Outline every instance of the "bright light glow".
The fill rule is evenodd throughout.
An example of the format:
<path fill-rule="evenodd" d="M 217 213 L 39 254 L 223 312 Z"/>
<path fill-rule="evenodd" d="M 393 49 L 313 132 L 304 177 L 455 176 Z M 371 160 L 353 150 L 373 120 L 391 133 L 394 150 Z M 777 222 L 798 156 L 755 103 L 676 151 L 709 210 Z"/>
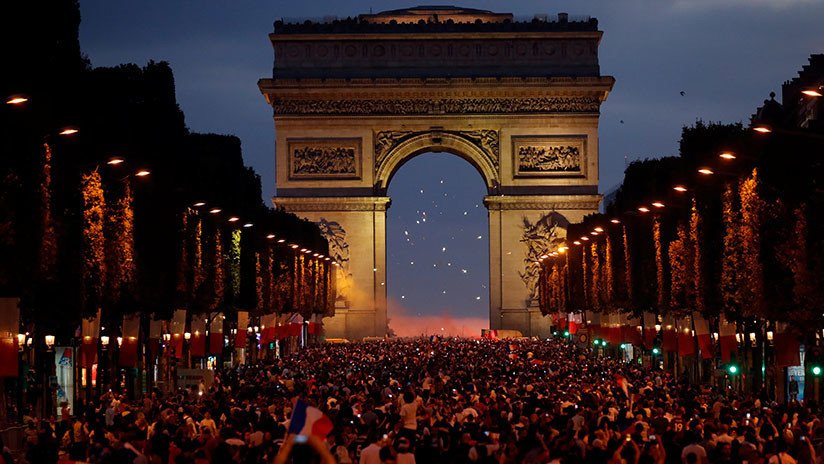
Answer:
<path fill-rule="evenodd" d="M 277 243 L 284 243 L 285 241 L 285 239 L 279 239 L 278 238 Z"/>
<path fill-rule="evenodd" d="M 619 219 L 615 218 L 614 218 L 610 220 L 611 223 L 615 224 L 619 224 L 622 222 Z"/>
<path fill-rule="evenodd" d="M 219 208 L 213 208 L 208 212 L 212 214 L 217 214 L 221 212 L 222 210 Z"/>
<path fill-rule="evenodd" d="M 17 334 L 18 345 L 21 349 L 25 344 L 26 340 L 26 334 L 22 333 L 18 333 L 20 334 Z"/>
<path fill-rule="evenodd" d="M 801 93 L 808 96 L 813 97 L 820 97 L 824 96 L 821 92 L 821 91 L 813 89 L 806 89 L 808 90 L 803 90 Z"/>
<path fill-rule="evenodd" d="M 192 205 L 195 207 L 200 207 L 205 206 L 206 203 L 204 202 L 197 202 Z"/>
<path fill-rule="evenodd" d="M 649 208 L 642 206 L 640 207 L 638 207 L 638 211 L 640 211 L 642 213 L 648 213 L 650 211 Z"/>
<path fill-rule="evenodd" d="M 329 261 L 330 261 L 330 258 L 329 257 L 325 257 L 324 260 Z"/>
<path fill-rule="evenodd" d="M 576 245 L 581 245 L 581 242 L 579 241 L 574 241 L 573 244 Z"/>
<path fill-rule="evenodd" d="M 651 203 L 652 205 L 653 206 L 657 208 L 661 208 L 665 207 L 665 205 L 664 203 L 659 201 L 656 201 Z"/>
<path fill-rule="evenodd" d="M 274 239 L 275 237 L 275 235 L 273 234 L 269 234 L 265 237 L 268 239 Z"/>
<path fill-rule="evenodd" d="M 812 373 L 817 376 L 818 376 L 821 374 L 822 370 L 820 366 L 814 366 L 812 369 Z"/>
<path fill-rule="evenodd" d="M 719 154 L 719 157 L 726 160 L 732 160 L 736 159 L 736 157 L 734 153 L 730 152 L 723 152 Z"/>
<path fill-rule="evenodd" d="M 20 96 L 10 97 L 6 102 L 7 104 L 14 105 L 18 105 L 24 103 L 28 101 L 28 98 L 27 98 Z"/>
<path fill-rule="evenodd" d="M 585 236 L 582 236 L 580 239 L 580 240 L 585 241 L 589 241 L 589 238 Z"/>
<path fill-rule="evenodd" d="M 235 222 L 239 221 L 240 218 L 235 216 L 233 216 L 228 219 L 229 222 Z"/>
<path fill-rule="evenodd" d="M 541 255 L 540 258 L 541 259 L 545 259 L 549 257 L 549 255 L 543 254 L 545 255 Z"/>
<path fill-rule="evenodd" d="M 299 245 L 295 244 L 291 244 L 290 246 L 292 249 L 296 249 L 299 248 Z"/>
<path fill-rule="evenodd" d="M 731 365 L 728 367 L 728 371 L 732 374 L 738 373 L 737 372 L 738 370 L 737 366 L 733 365 Z"/>
<path fill-rule="evenodd" d="M 108 345 L 110 341 L 110 337 L 104 335 L 100 337 L 101 343 L 103 346 L 107 346 Z"/>
<path fill-rule="evenodd" d="M 125 160 L 122 158 L 116 157 L 114 157 L 107 161 L 107 164 L 112 165 L 118 165 L 124 162 Z"/>
<path fill-rule="evenodd" d="M 687 191 L 687 189 L 685 186 L 681 185 L 677 185 L 673 187 L 673 191 L 674 190 L 678 192 L 682 192 L 682 193 Z"/>
<path fill-rule="evenodd" d="M 597 236 L 598 234 L 598 232 L 597 231 L 593 231 L 589 233 L 592 234 L 590 235 Z"/>
<path fill-rule="evenodd" d="M 144 177 L 149 175 L 150 173 L 151 172 L 145 169 L 143 169 L 136 172 L 135 175 L 139 177 Z"/>
<path fill-rule="evenodd" d="M 595 226 L 594 231 L 599 233 L 604 232 L 604 229 L 600 227 L 596 227 Z"/>
<path fill-rule="evenodd" d="M 304 252 L 304 254 L 307 250 L 306 248 L 302 248 L 301 250 L 300 248 L 300 252 Z"/>
<path fill-rule="evenodd" d="M 772 129 L 769 127 L 764 125 L 754 126 L 753 129 L 755 131 L 764 134 L 772 132 Z"/>
<path fill-rule="evenodd" d="M 253 227 L 253 223 L 246 223 L 242 226 L 245 228 L 249 228 Z"/>
<path fill-rule="evenodd" d="M 701 167 L 703 168 L 699 168 L 698 171 L 701 174 L 706 175 L 710 175 L 714 174 L 714 171 L 711 169 L 707 167 Z"/>
<path fill-rule="evenodd" d="M 320 255 L 317 253 L 313 253 L 313 257 L 317 257 Z"/>
<path fill-rule="evenodd" d="M 59 132 L 59 135 L 65 135 L 63 136 L 73 135 L 79 132 L 79 130 L 75 128 L 66 128 Z"/>

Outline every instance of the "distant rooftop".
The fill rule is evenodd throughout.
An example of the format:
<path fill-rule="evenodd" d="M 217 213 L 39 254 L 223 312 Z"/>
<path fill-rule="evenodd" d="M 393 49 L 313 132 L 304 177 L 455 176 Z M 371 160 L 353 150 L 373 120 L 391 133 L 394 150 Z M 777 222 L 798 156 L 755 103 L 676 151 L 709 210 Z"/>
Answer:
<path fill-rule="evenodd" d="M 355 18 L 350 17 L 343 19 L 332 16 L 317 18 L 282 18 L 274 23 L 274 34 L 329 34 L 352 33 L 415 33 L 438 32 L 533 32 L 578 31 L 586 32 L 597 31 L 598 26 L 597 19 L 586 16 L 571 17 L 566 13 L 559 13 L 554 15 L 538 14 L 528 18 L 516 18 L 512 13 L 496 13 L 492 11 L 445 5 L 424 5 L 409 8 L 383 11 L 378 13 L 362 14 Z"/>

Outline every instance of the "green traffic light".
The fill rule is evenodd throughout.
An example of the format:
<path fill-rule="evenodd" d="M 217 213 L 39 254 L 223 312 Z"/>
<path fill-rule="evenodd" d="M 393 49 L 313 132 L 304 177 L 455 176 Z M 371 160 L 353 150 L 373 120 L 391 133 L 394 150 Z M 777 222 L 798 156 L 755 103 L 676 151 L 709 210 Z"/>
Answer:
<path fill-rule="evenodd" d="M 595 341 L 594 339 L 594 345 L 597 346 L 600 344 L 600 340 L 596 339 Z"/>
<path fill-rule="evenodd" d="M 564 334 L 565 337 L 568 337 L 570 335 L 569 331 L 565 331 Z"/>
<path fill-rule="evenodd" d="M 607 342 L 606 340 L 602 340 L 602 346 L 607 346 Z"/>
<path fill-rule="evenodd" d="M 728 372 L 733 375 L 737 373 L 738 369 L 737 366 L 733 365 L 730 365 L 728 368 Z"/>
<path fill-rule="evenodd" d="M 816 376 L 820 376 L 822 372 L 822 368 L 819 366 L 813 366 L 812 371 L 812 373 Z"/>
<path fill-rule="evenodd" d="M 653 348 L 652 351 L 653 354 L 656 355 L 660 353 L 660 350 L 657 348 Z"/>

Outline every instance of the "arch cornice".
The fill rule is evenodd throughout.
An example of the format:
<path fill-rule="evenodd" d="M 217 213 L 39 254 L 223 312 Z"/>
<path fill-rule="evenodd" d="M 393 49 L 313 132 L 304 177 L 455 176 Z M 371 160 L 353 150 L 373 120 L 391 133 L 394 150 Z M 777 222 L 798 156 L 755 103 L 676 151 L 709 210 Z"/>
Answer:
<path fill-rule="evenodd" d="M 498 168 L 499 152 L 499 136 L 497 130 L 486 130 L 461 131 L 443 130 L 409 131 L 382 131 L 375 134 L 375 185 L 378 191 L 385 192 L 392 177 L 405 162 L 423 152 L 448 152 L 464 158 L 478 170 L 490 191 L 500 184 Z"/>

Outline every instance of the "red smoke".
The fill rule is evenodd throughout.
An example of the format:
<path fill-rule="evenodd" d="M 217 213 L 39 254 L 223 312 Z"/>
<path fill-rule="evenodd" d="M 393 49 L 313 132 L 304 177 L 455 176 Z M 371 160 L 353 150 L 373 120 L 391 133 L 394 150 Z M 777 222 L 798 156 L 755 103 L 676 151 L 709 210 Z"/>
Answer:
<path fill-rule="evenodd" d="M 482 329 L 489 328 L 489 317 L 478 317 L 456 316 L 451 315 L 448 309 L 443 309 L 441 315 L 418 315 L 403 307 L 401 303 L 394 299 L 389 299 L 387 303 L 389 326 L 398 337 L 408 337 L 424 335 L 462 336 L 471 337 L 479 337 Z"/>

